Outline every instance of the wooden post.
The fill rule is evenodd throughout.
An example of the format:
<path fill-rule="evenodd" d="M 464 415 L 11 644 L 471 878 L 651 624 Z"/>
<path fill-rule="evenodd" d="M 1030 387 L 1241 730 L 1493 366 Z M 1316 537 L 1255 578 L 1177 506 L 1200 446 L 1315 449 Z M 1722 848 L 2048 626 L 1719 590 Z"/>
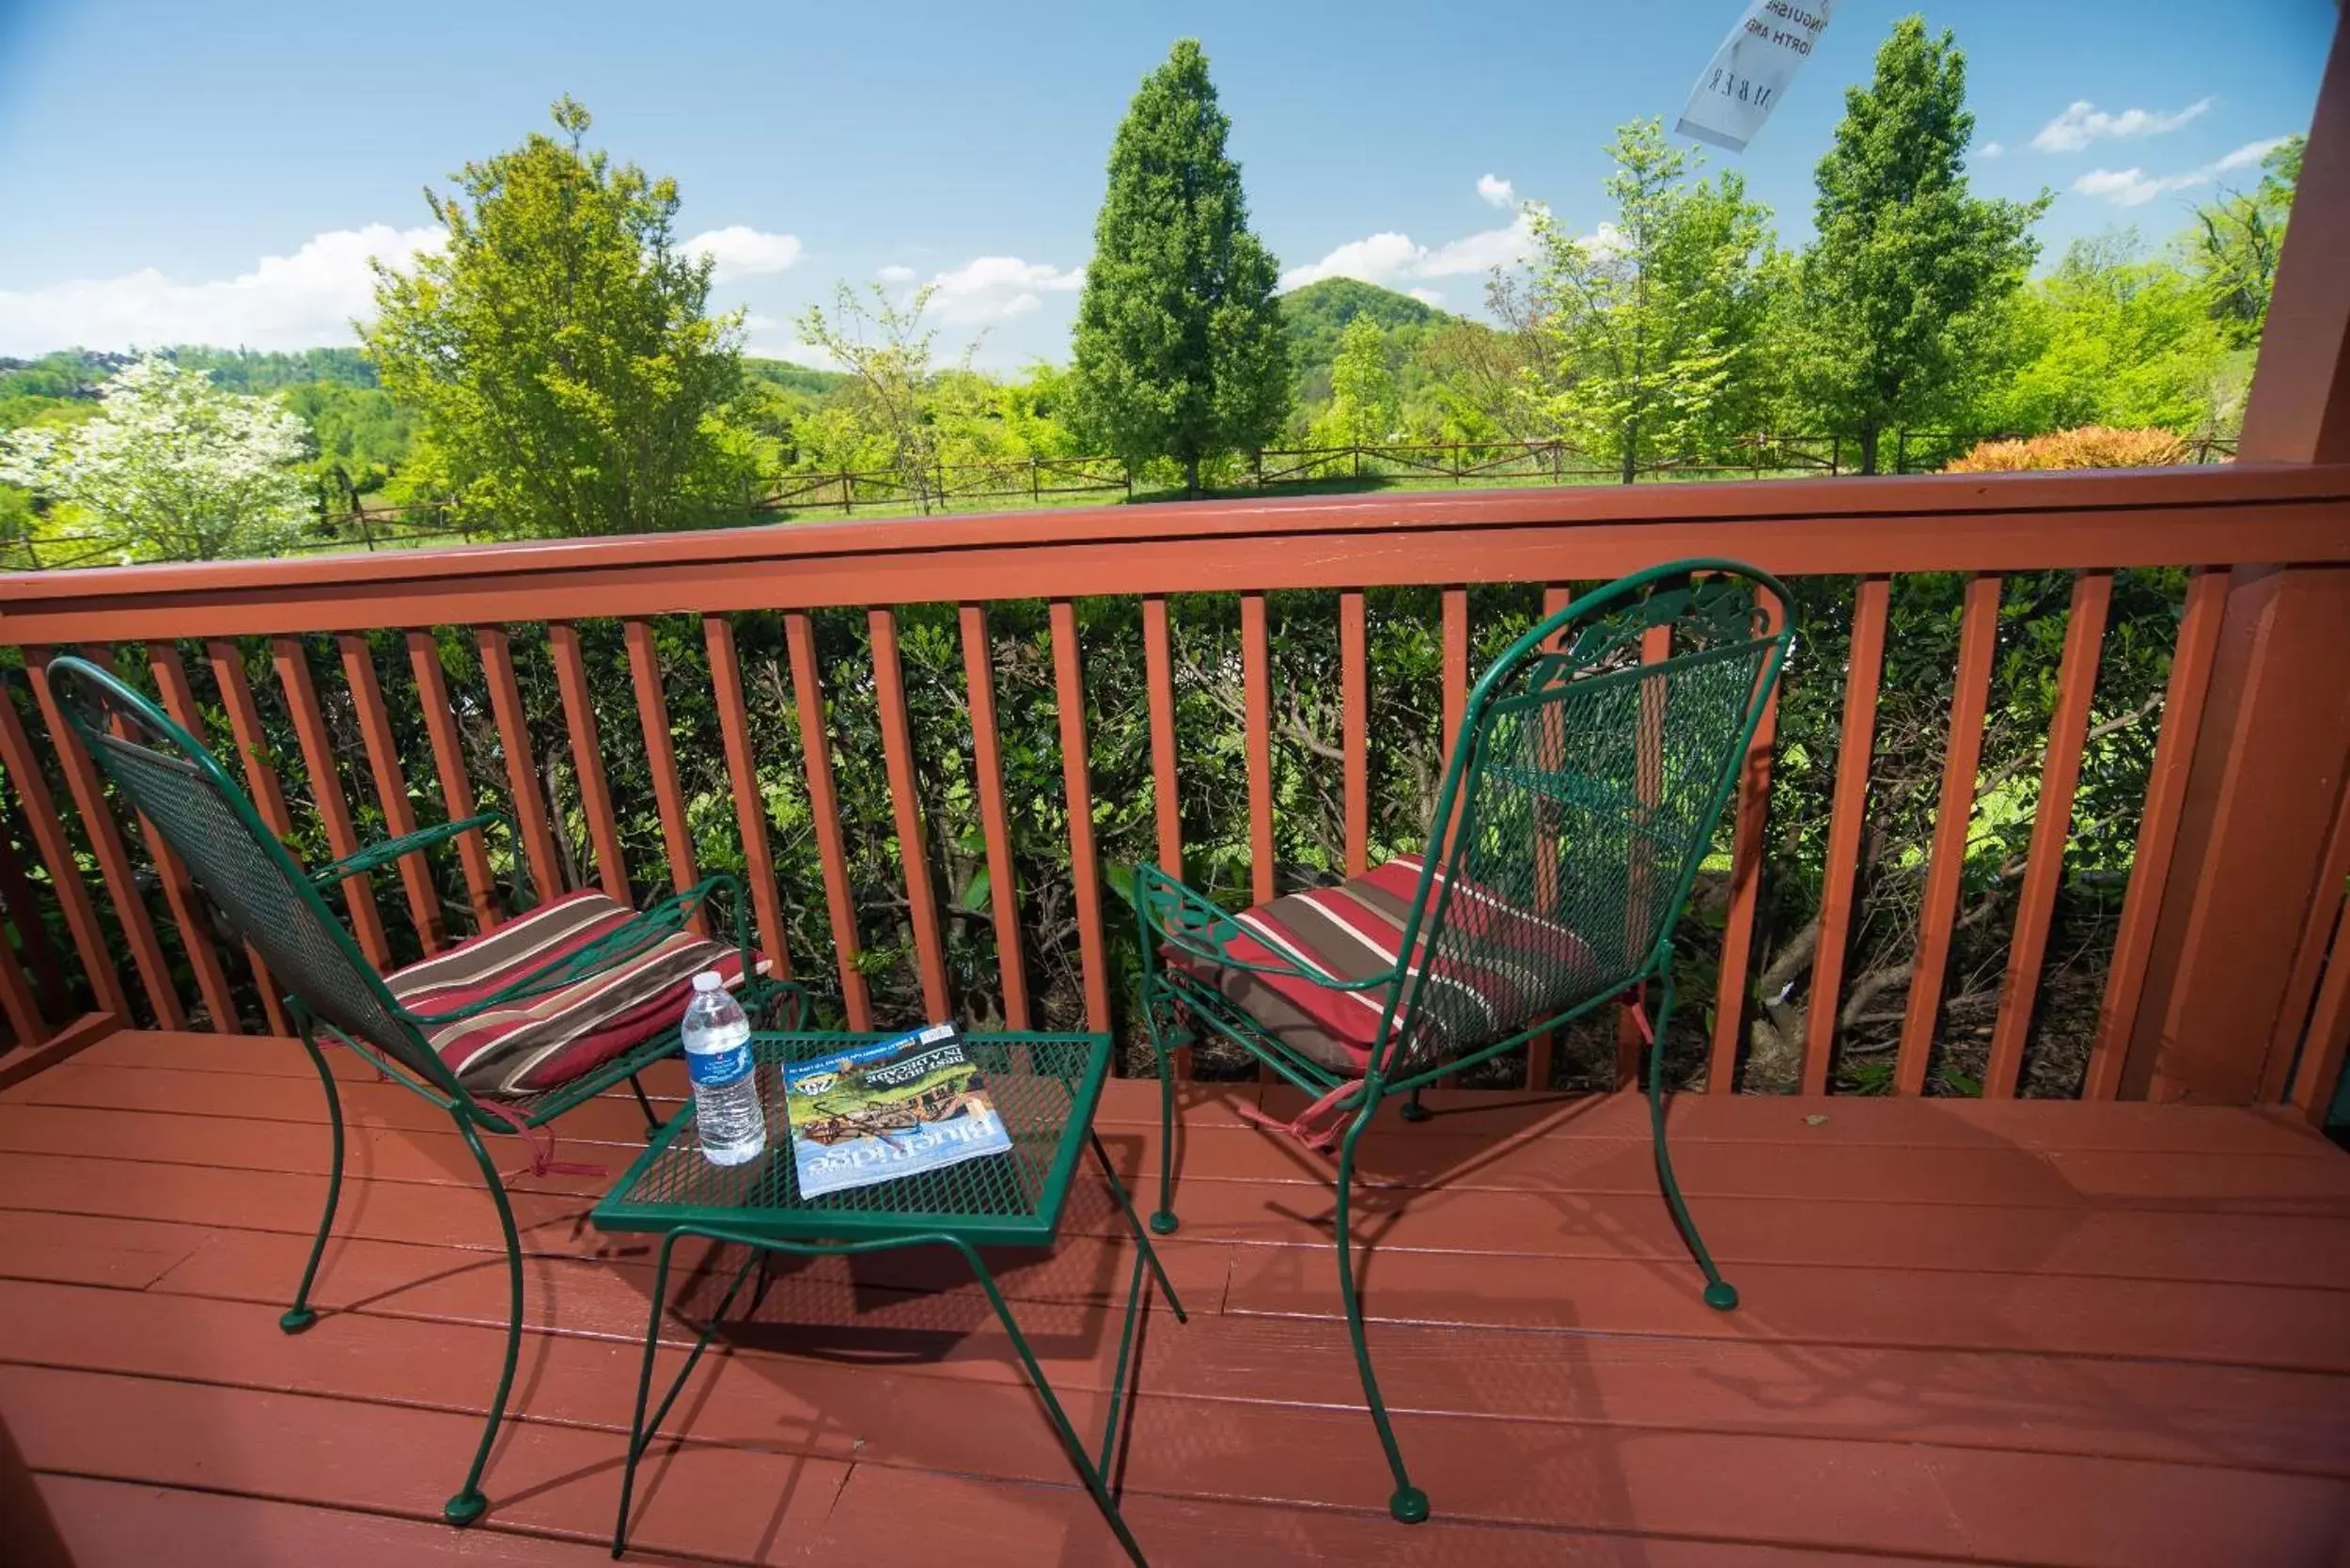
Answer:
<path fill-rule="evenodd" d="M 2350 762 L 2350 689 L 2339 677 L 2350 665 L 2350 568 L 2240 566 L 2231 573 L 2203 722 L 2192 758 L 2177 844 L 2145 988 L 2120 1080 L 2123 1095 L 2247 1105 L 2283 1076 L 2267 1059 L 2278 1040 L 2289 1052 L 2298 1036 L 2276 1029 L 2312 898 L 2335 891 L 2314 886 L 2335 802 Z M 2338 31 L 2319 98 L 2238 447 L 2246 462 L 2331 463 L 2350 462 L 2350 274 L 2338 259 L 2350 243 L 2350 48 Z"/>

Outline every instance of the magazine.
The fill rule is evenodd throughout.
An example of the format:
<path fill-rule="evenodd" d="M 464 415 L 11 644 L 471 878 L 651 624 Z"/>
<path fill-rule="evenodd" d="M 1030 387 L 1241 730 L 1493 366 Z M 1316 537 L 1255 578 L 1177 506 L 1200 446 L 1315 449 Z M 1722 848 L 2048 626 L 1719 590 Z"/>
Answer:
<path fill-rule="evenodd" d="M 785 1105 L 800 1195 L 808 1199 L 903 1177 L 1010 1151 L 1012 1141 L 954 1025 L 937 1024 L 886 1041 L 783 1066 Z"/>

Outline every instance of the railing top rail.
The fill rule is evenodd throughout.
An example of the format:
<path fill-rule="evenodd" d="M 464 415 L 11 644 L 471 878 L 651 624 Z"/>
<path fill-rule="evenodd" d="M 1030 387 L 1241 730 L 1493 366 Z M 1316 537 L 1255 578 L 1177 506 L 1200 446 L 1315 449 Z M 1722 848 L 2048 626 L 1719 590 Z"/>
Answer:
<path fill-rule="evenodd" d="M 321 558 L 225 561 L 0 574 L 0 644 L 230 635 L 600 616 L 1152 592 L 1609 578 L 1656 560 L 1697 553 L 1735 555 L 1781 574 L 2350 561 L 2350 465 L 2238 464 L 2217 467 L 1859 478 L 1301 497 L 1041 510 L 978 516 L 805 523 L 687 533 L 460 546 Z"/>

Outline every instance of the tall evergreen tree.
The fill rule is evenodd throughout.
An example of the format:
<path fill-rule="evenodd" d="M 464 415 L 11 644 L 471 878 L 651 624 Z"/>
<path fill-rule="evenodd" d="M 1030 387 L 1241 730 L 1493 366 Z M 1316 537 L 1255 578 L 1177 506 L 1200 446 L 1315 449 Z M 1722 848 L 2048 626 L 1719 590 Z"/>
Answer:
<path fill-rule="evenodd" d="M 1858 435 L 1864 472 L 1875 473 L 1879 438 L 1886 429 L 1949 417 L 1988 370 L 1983 349 L 1999 336 L 1976 329 L 2020 285 L 2038 247 L 2028 230 L 2051 199 L 2046 194 L 2029 203 L 1971 197 L 1964 169 L 1975 118 L 1965 109 L 1965 58 L 1949 31 L 1930 39 L 1919 16 L 1901 19 L 1877 55 L 1872 86 L 1850 88 L 1833 148 L 1817 167 L 1816 240 L 1802 260 L 1796 344 L 1798 387 L 1839 430 Z"/>
<path fill-rule="evenodd" d="M 1198 494 L 1202 459 L 1261 446 L 1275 435 L 1286 416 L 1291 387 L 1288 339 L 1274 297 L 1277 263 L 1248 227 L 1239 169 L 1225 149 L 1230 119 L 1219 109 L 1206 57 L 1196 39 L 1182 39 L 1139 88 L 1113 141 L 1105 196 L 1073 341 L 1073 422 L 1085 437 L 1134 464 L 1163 456 L 1183 464 L 1188 494 Z"/>

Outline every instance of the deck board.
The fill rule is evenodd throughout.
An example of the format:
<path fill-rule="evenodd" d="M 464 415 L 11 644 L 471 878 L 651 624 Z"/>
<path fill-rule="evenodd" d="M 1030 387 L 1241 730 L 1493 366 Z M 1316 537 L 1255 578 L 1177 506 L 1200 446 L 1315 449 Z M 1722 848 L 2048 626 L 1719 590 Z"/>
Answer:
<path fill-rule="evenodd" d="M 1438 1517 L 1411 1530 L 1385 1519 L 1386 1481 L 1344 1344 L 1322 1162 L 1241 1125 L 1233 1105 L 1285 1090 L 1188 1085 L 1179 1235 L 1164 1250 L 1194 1321 L 1150 1314 L 1123 1474 L 1128 1518 L 1157 1563 L 1636 1564 L 1650 1568 L 1980 1560 L 2056 1564 L 2332 1563 L 2350 1532 L 2350 1158 L 2269 1117 L 2202 1107 L 1690 1097 L 1675 1106 L 1675 1146 L 1697 1213 L 1747 1300 L 1730 1316 L 1706 1310 L 1649 1179 L 1637 1101 L 1444 1093 L 1435 1121 L 1367 1139 L 1371 1332 L 1402 1441 Z M 603 1238 L 582 1222 L 601 1179 L 518 1181 L 530 1308 L 517 1412 L 491 1466 L 492 1518 L 462 1536 L 437 1524 L 497 1364 L 506 1286 L 490 1206 L 440 1114 L 336 1053 L 352 1129 L 345 1198 L 310 1334 L 288 1340 L 274 1322 L 314 1226 L 327 1152 L 317 1082 L 298 1047 L 247 1037 L 124 1034 L 0 1095 L 0 1411 L 77 1563 L 602 1561 L 651 1278 L 643 1238 Z M 644 1561 L 939 1561 L 906 1544 L 908 1521 L 952 1521 L 958 1563 L 1090 1564 L 1121 1560 L 1056 1450 L 982 1299 L 941 1260 L 907 1256 L 793 1270 L 694 1378 L 685 1437 L 654 1450 L 637 1543 Z M 1061 1249 L 996 1260 L 1073 1419 L 1099 1425 L 1113 1375 L 1110 1302 L 1133 1260 L 1104 1192 L 1081 1185 Z M 1113 1083 L 1100 1120 L 1141 1202 L 1156 1193 L 1155 1087 Z M 623 1091 L 565 1120 L 564 1154 L 620 1167 L 641 1147 L 641 1118 Z"/>

